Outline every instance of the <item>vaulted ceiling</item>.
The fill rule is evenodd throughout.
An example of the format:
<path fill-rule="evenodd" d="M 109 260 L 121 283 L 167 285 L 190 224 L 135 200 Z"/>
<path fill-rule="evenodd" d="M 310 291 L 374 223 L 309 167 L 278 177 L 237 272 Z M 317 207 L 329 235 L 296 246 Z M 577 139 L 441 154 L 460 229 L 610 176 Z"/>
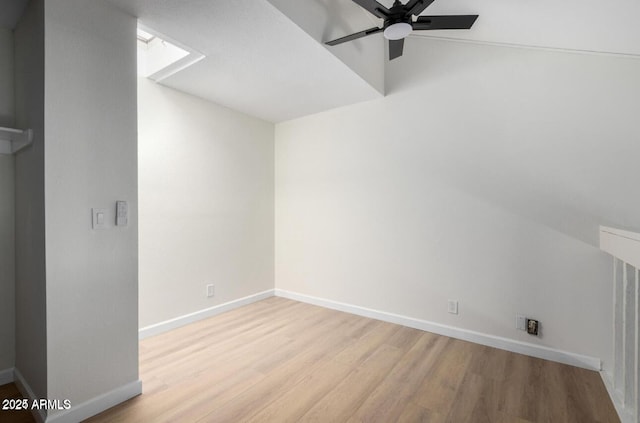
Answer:
<path fill-rule="evenodd" d="M 322 42 L 377 25 L 382 23 L 349 0 L 237 0 L 228 2 L 203 0 L 106 0 L 139 19 L 141 23 L 206 55 L 204 60 L 164 80 L 162 84 L 273 122 L 279 122 L 345 105 L 377 98 L 385 94 L 384 77 L 386 57 L 384 38 L 379 34 L 335 47 L 325 47 Z M 445 31 L 413 33 L 410 42 L 418 42 L 422 38 L 445 38 L 470 42 L 600 53 L 640 57 L 640 25 L 635 21 L 640 14 L 640 0 L 613 0 L 606 2 L 591 0 L 515 0 L 436 0 L 422 14 L 479 14 L 480 18 L 470 31 Z M 29 0 L 0 0 L 0 27 L 13 28 Z M 379 0 L 389 8 L 394 0 Z"/>
<path fill-rule="evenodd" d="M 613 0 L 606 2 L 591 0 L 526 0 L 437 0 L 425 10 L 424 15 L 454 14 L 479 14 L 480 17 L 471 31 L 451 31 L 427 34 L 431 37 L 441 37 L 479 42 L 534 47 L 631 55 L 640 56 L 640 26 L 637 22 L 637 18 L 640 14 L 640 2 L 633 0 Z M 387 5 L 393 4 L 393 0 L 380 0 Z"/>
<path fill-rule="evenodd" d="M 137 18 L 145 26 L 204 54 L 205 59 L 162 81 L 162 84 L 215 102 L 266 120 L 276 122 L 382 96 L 382 69 L 377 88 L 348 66 L 266 0 L 205 1 L 165 0 L 108 0 Z M 361 20 L 368 20 L 360 8 L 348 2 L 347 10 Z M 379 50 L 378 65 L 382 64 L 382 45 L 376 45 Z M 368 50 L 355 52 L 354 57 L 366 55 Z M 366 40 L 366 45 L 375 46 L 377 40 Z"/>
<path fill-rule="evenodd" d="M 139 19 L 140 23 L 207 55 L 204 60 L 162 81 L 164 85 L 186 92 L 270 121 L 279 122 L 352 103 L 373 99 L 384 95 L 385 44 L 381 34 L 334 47 L 327 47 L 321 42 L 368 28 L 382 23 L 349 0 L 237 0 L 230 2 L 199 0 L 106 0 Z M 470 31 L 449 31 L 425 32 L 411 36 L 415 43 L 422 37 L 441 37 L 480 43 L 489 43 L 640 56 L 640 27 L 634 20 L 640 13 L 640 2 L 633 0 L 613 0 L 606 3 L 594 0 L 538 0 L 534 1 L 510 0 L 437 0 L 422 14 L 479 14 L 480 18 Z M 391 6 L 394 0 L 380 0 L 385 6 Z"/>

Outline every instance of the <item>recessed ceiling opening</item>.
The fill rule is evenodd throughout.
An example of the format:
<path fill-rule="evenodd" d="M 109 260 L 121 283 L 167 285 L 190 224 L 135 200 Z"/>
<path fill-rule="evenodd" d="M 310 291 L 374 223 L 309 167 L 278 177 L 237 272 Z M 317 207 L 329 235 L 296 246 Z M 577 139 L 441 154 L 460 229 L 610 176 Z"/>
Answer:
<path fill-rule="evenodd" d="M 138 76 L 146 77 L 158 82 L 190 66 L 203 59 L 204 55 L 180 43 L 139 24 L 137 31 L 137 50 Z"/>

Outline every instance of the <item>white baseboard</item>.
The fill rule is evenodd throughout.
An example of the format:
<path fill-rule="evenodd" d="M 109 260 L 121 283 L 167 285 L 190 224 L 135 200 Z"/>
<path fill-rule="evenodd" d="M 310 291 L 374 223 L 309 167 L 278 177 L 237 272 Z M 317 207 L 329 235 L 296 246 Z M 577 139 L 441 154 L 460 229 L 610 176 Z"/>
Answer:
<path fill-rule="evenodd" d="M 613 379 L 611 375 L 605 371 L 601 371 L 600 374 L 604 384 L 616 410 L 620 419 L 621 423 L 634 423 L 634 417 L 632 412 L 624 407 L 622 394 L 614 388 Z"/>
<path fill-rule="evenodd" d="M 376 310 L 292 292 L 276 288 L 274 295 L 294 300 L 362 316 L 405 326 L 454 338 L 530 356 L 597 371 L 601 371 L 601 362 L 599 358 L 581 355 L 542 346 L 455 327 Z"/>
<path fill-rule="evenodd" d="M 98 414 L 110 408 L 136 396 L 142 394 L 142 382 L 138 380 L 120 387 L 82 403 L 76 405 L 72 404 L 71 408 L 51 415 L 46 419 L 46 423 L 76 423 Z"/>
<path fill-rule="evenodd" d="M 245 297 L 202 310 L 175 318 L 139 329 L 139 339 L 143 339 L 163 333 L 182 326 L 220 314 L 270 297 L 274 296 L 274 290 L 268 290 Z"/>
<path fill-rule="evenodd" d="M 22 375 L 18 368 L 14 368 L 14 381 L 18 389 L 22 394 L 22 395 L 30 400 L 30 402 L 36 399 L 38 399 L 35 395 L 33 391 Z M 46 411 L 42 409 L 32 409 L 31 412 L 33 416 L 38 423 L 44 423 L 46 420 Z"/>
<path fill-rule="evenodd" d="M 48 415 L 44 409 L 31 409 L 32 414 L 38 423 L 75 423 L 84 420 L 118 404 L 136 396 L 142 394 L 142 384 L 140 380 L 135 381 L 77 405 L 72 404 L 71 409 Z M 31 388 L 17 368 L 12 370 L 15 377 L 15 383 L 22 395 L 32 401 L 38 399 Z"/>
<path fill-rule="evenodd" d="M 139 329 L 139 338 L 144 339 L 236 308 L 268 298 L 274 295 L 349 313 L 410 327 L 450 337 L 526 355 L 597 371 L 601 371 L 601 362 L 599 358 L 582 355 L 511 339 L 445 325 L 395 314 L 311 296 L 280 289 L 265 291 L 216 306 Z"/>
<path fill-rule="evenodd" d="M 14 368 L 11 368 L 0 371 L 0 385 L 3 385 L 8 384 L 14 382 Z"/>

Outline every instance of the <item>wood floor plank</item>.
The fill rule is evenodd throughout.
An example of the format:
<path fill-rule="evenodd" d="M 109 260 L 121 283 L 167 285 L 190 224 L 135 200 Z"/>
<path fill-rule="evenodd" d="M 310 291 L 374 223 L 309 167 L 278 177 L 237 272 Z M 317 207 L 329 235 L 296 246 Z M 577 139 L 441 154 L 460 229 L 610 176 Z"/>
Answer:
<path fill-rule="evenodd" d="M 409 400 L 406 404 L 402 413 L 398 419 L 398 423 L 446 423 L 446 416 L 431 410 L 426 409 L 410 401 Z"/>
<path fill-rule="evenodd" d="M 217 323 L 218 319 L 216 316 L 216 325 L 206 324 L 208 319 L 197 323 L 197 331 L 189 326 L 172 331 L 174 342 L 167 343 L 162 336 L 150 338 L 141 343 L 145 352 L 140 355 L 140 371 L 142 372 L 164 367 L 168 364 L 175 364 L 179 357 L 188 357 L 190 353 L 201 350 L 215 340 L 216 346 L 223 347 L 225 343 L 234 343 L 236 336 L 246 338 L 252 335 L 265 337 L 272 332 L 277 332 L 290 324 L 290 313 L 296 313 L 296 309 L 292 307 L 278 308 L 258 313 L 253 321 L 245 321 L 244 316 L 237 327 L 228 327 L 226 322 L 219 328 Z M 316 310 L 305 310 L 310 313 Z M 219 335 L 223 333 L 224 339 Z M 226 317 L 223 313 L 220 317 Z"/>
<path fill-rule="evenodd" d="M 453 421 L 462 423 L 481 422 L 485 422 L 490 423 L 498 420 L 498 411 L 500 382 L 494 380 L 471 372 L 467 372 L 461 382 L 455 396 L 452 401 L 452 405 L 447 416 L 447 421 Z"/>
<path fill-rule="evenodd" d="M 30 410 L 4 410 L 0 409 L 0 422 L 7 423 L 30 423 L 35 422 Z M 13 399 L 15 400 L 24 399 L 24 398 L 14 383 L 10 383 L 0 386 L 0 408 L 4 399 Z"/>
<path fill-rule="evenodd" d="M 418 341 L 398 362 L 376 389 L 358 409 L 351 420 L 365 422 L 377 420 L 382 421 L 396 421 L 402 413 L 405 404 L 410 401 L 414 394 L 420 387 L 431 370 L 432 364 L 447 342 L 446 338 L 436 335 L 424 332 Z"/>
<path fill-rule="evenodd" d="M 335 387 L 336 382 L 342 381 L 351 372 L 351 366 L 332 360 L 316 368 L 298 383 L 248 419 L 249 422 L 298 422 L 302 416 L 330 391 Z"/>
<path fill-rule="evenodd" d="M 267 406 L 281 395 L 281 393 L 290 390 L 319 367 L 331 359 L 330 357 L 334 355 L 344 348 L 354 344 L 353 340 L 340 337 L 335 343 L 325 338 L 322 344 L 306 348 L 299 354 L 288 361 L 286 365 L 276 371 L 268 373 L 261 381 L 218 407 L 213 408 L 210 413 L 198 420 L 204 422 L 233 422 L 242 421 L 249 417 L 257 411 Z"/>
<path fill-rule="evenodd" d="M 254 356 L 258 353 L 258 358 L 269 352 L 277 350 L 286 343 L 291 343 L 293 338 L 281 335 L 295 327 L 304 328 L 298 321 L 292 323 L 289 315 L 283 316 L 270 316 L 262 322 L 260 327 L 248 329 L 241 333 L 209 335 L 205 341 L 195 340 L 192 344 L 188 344 L 181 350 L 172 351 L 169 358 L 161 357 L 156 360 L 160 363 L 140 367 L 140 372 L 154 372 L 155 375 L 162 376 L 173 374 L 177 377 L 199 371 L 204 367 L 211 366 L 210 357 L 215 357 L 218 363 L 236 359 L 238 355 Z M 311 310 L 314 314 L 317 310 Z M 247 356 L 243 360 L 247 362 Z"/>
<path fill-rule="evenodd" d="M 607 422 L 607 419 L 616 412 L 611 401 L 593 400 L 590 400 L 598 398 L 600 394 L 607 390 L 602 379 L 598 373 L 589 371 L 587 370 L 574 367 L 570 369 L 575 373 L 576 385 L 581 387 L 583 389 L 581 401 L 590 404 L 591 408 L 591 413 L 595 420 L 599 422 Z"/>
<path fill-rule="evenodd" d="M 382 382 L 404 353 L 401 349 L 383 344 L 373 352 L 346 377 L 341 382 L 336 384 L 332 390 L 309 409 L 298 421 L 303 422 L 322 422 L 326 421 L 337 422 L 346 421 L 366 400 L 375 389 Z"/>
<path fill-rule="evenodd" d="M 559 419 L 566 421 L 570 417 L 566 415 L 567 392 L 563 378 L 559 371 L 561 367 L 557 367 L 555 363 L 518 354 L 509 354 L 506 365 L 506 377 L 504 384 L 500 409 L 508 415 L 515 416 L 527 420 L 544 422 Z"/>
<path fill-rule="evenodd" d="M 456 395 L 464 377 L 467 372 L 467 368 L 471 360 L 472 350 L 476 346 L 470 343 L 449 338 L 444 338 L 446 343 L 430 367 L 428 376 L 425 380 L 416 390 L 412 397 L 413 401 L 426 409 L 447 415 L 453 406 Z"/>
<path fill-rule="evenodd" d="M 387 323 L 378 321 L 373 325 L 369 326 L 369 331 L 361 335 L 358 342 L 353 348 L 345 349 L 335 357 L 335 360 L 350 365 L 355 366 L 360 363 L 371 354 L 391 336 L 398 330 L 397 326 Z"/>
<path fill-rule="evenodd" d="M 474 344 L 379 321 L 280 298 L 270 298 L 140 342 L 140 374 L 144 394 L 92 418 L 88 422 L 183 422 L 187 423 L 232 422 L 415 422 L 456 423 L 488 421 L 494 423 L 591 422 L 619 422 L 614 408 L 597 373 Z"/>
<path fill-rule="evenodd" d="M 502 381 L 506 378 L 506 365 L 508 358 L 511 353 L 507 351 L 480 345 L 473 345 L 474 350 L 467 371 L 473 373 L 495 380 Z"/>
<path fill-rule="evenodd" d="M 405 350 L 409 350 L 419 339 L 423 331 L 407 327 L 397 326 L 397 330 L 390 338 L 385 341 L 386 344 Z"/>
<path fill-rule="evenodd" d="M 214 383 L 219 387 L 228 385 L 226 373 L 232 376 L 249 368 L 256 376 L 248 381 L 242 380 L 240 385 L 233 385 L 233 391 L 227 388 L 222 392 L 216 392 L 215 401 L 200 401 L 201 397 L 196 389 L 194 396 L 184 403 L 192 406 L 180 406 L 161 416 L 155 416 L 153 420 L 159 422 L 168 421 L 176 421 L 176 417 L 187 418 L 192 421 L 202 418 L 221 407 L 227 410 L 233 406 L 222 406 L 239 398 L 246 398 L 244 391 L 269 382 L 262 382 L 266 377 L 257 367 L 264 367 L 263 362 L 270 362 L 272 356 L 278 356 L 288 344 L 297 343 L 297 349 L 308 343 L 309 339 L 316 337 L 322 337 L 325 333 L 330 332 L 340 325 L 342 320 L 334 317 L 333 319 L 326 319 L 325 326 L 317 326 L 311 330 L 306 327 L 305 335 L 295 339 L 284 337 L 266 337 L 259 344 L 227 346 L 227 351 L 219 351 L 208 358 L 215 357 L 221 371 L 214 377 L 207 377 L 207 375 L 197 375 L 198 379 Z M 322 355 L 322 351 L 310 350 L 308 358 L 312 359 Z M 205 357 L 197 357 L 198 365 L 210 361 Z M 224 410 L 218 413 L 223 418 L 225 414 Z M 193 391 L 193 386 L 187 386 L 188 391 Z M 297 358 L 303 360 L 305 356 L 300 354 Z M 203 386 L 199 388 L 206 392 L 207 387 Z M 162 376 L 168 373 L 156 372 Z M 190 384 L 189 378 L 184 383 Z M 168 402 L 175 402 L 175 397 Z M 238 355 L 243 360 L 238 360 Z M 281 373 L 278 377 L 284 377 Z M 171 392 L 166 395 L 172 396 Z M 294 326 L 298 322 L 293 322 Z"/>

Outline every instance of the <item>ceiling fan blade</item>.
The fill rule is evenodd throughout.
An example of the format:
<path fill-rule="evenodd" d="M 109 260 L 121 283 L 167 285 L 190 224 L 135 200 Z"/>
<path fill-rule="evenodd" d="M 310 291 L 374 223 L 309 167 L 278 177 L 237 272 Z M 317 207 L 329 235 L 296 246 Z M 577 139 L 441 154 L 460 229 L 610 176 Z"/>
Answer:
<path fill-rule="evenodd" d="M 352 0 L 357 4 L 371 13 L 376 16 L 380 18 L 384 19 L 389 16 L 391 12 L 384 6 L 379 3 L 375 0 Z"/>
<path fill-rule="evenodd" d="M 418 15 L 428 7 L 435 0 L 411 0 L 405 5 L 405 9 L 409 15 Z"/>
<path fill-rule="evenodd" d="M 342 43 L 350 41 L 367 36 L 373 34 L 383 31 L 383 28 L 374 27 L 360 32 L 356 33 L 340 38 L 330 41 L 324 43 L 327 45 L 334 46 Z"/>
<path fill-rule="evenodd" d="M 473 25 L 478 17 L 478 15 L 449 15 L 445 16 L 420 16 L 413 24 L 413 30 L 432 30 L 455 29 L 470 29 Z"/>
<path fill-rule="evenodd" d="M 403 54 L 404 39 L 400 39 L 398 40 L 389 40 L 389 60 L 392 60 L 399 57 Z"/>

